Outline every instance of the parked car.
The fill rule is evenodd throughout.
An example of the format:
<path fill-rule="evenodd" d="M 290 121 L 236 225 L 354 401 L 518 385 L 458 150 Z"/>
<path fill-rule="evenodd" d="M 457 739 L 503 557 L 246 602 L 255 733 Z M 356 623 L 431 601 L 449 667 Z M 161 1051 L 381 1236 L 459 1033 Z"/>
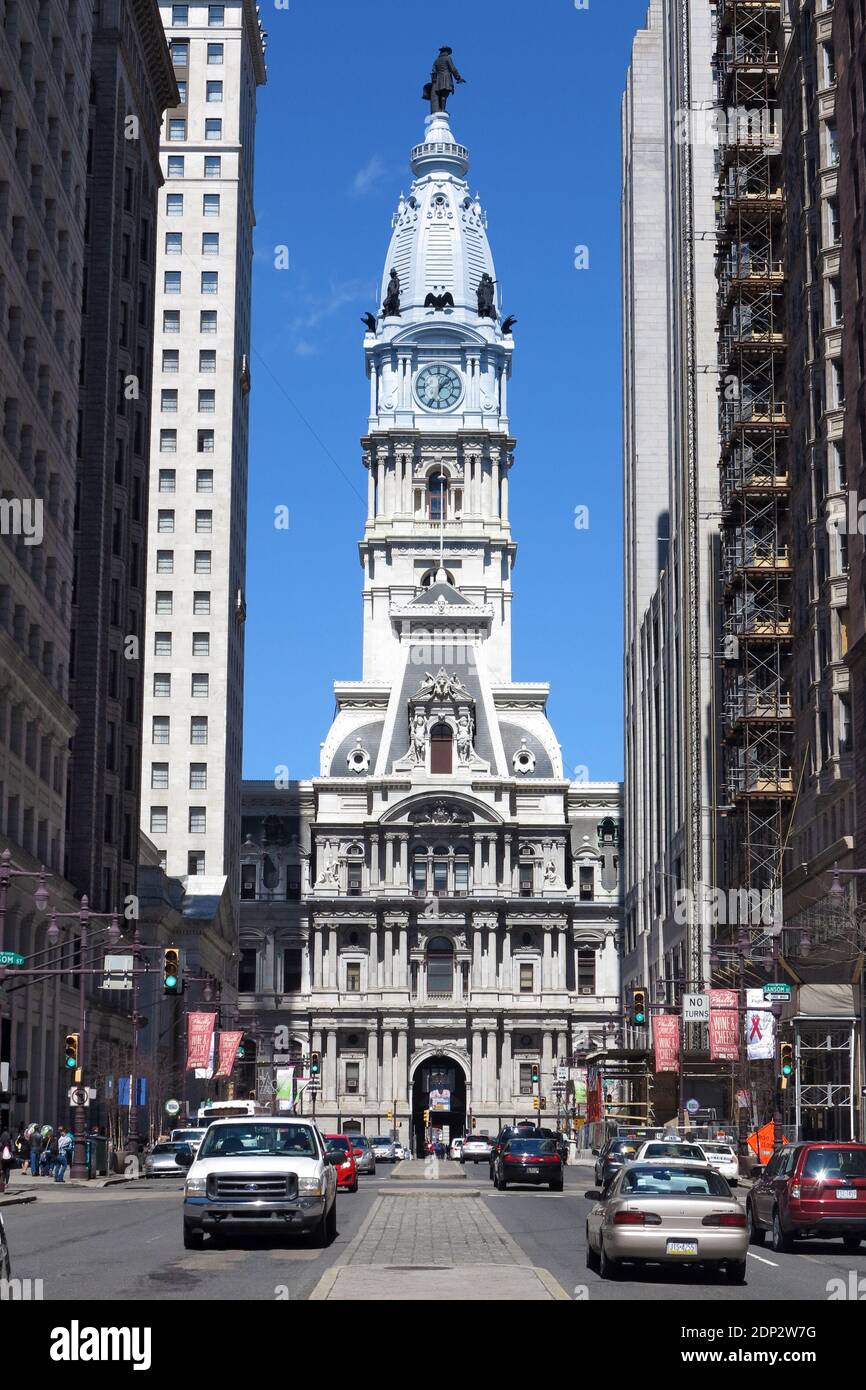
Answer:
<path fill-rule="evenodd" d="M 185 1142 L 169 1142 L 155 1143 L 145 1152 L 143 1164 L 145 1178 L 172 1177 L 176 1179 L 181 1178 L 181 1172 L 176 1161 L 177 1152 L 186 1151 L 193 1154 L 192 1146 Z"/>
<path fill-rule="evenodd" d="M 746 1215 L 724 1178 L 705 1162 L 696 1164 L 674 1159 L 667 1163 L 659 1159 L 626 1163 L 590 1211 L 586 1224 L 586 1266 L 606 1279 L 617 1279 L 622 1263 L 710 1265 L 724 1270 L 731 1284 L 745 1283 L 748 1243 Z"/>
<path fill-rule="evenodd" d="M 466 1135 L 460 1154 L 459 1163 L 464 1166 L 468 1162 L 476 1163 L 481 1162 L 492 1163 L 493 1141 L 489 1135 Z"/>
<path fill-rule="evenodd" d="M 377 1136 L 370 1139 L 370 1143 L 376 1161 L 389 1162 L 399 1162 L 399 1145 L 389 1136 Z"/>
<path fill-rule="evenodd" d="M 365 1135 L 353 1134 L 348 1136 L 351 1140 L 358 1174 L 375 1175 L 376 1167 L 375 1156 L 369 1140 Z"/>
<path fill-rule="evenodd" d="M 328 1154 L 315 1123 L 302 1117 L 241 1116 L 212 1122 L 195 1157 L 188 1148 L 174 1155 L 179 1167 L 187 1168 L 183 1206 L 183 1248 L 201 1249 L 205 1233 L 227 1234 L 233 1231 L 295 1232 L 311 1235 L 318 1246 L 327 1248 L 336 1236 L 337 1153 Z"/>
<path fill-rule="evenodd" d="M 549 1185 L 551 1190 L 561 1192 L 563 1188 L 563 1164 L 555 1139 L 543 1138 L 512 1138 L 504 1145 L 494 1160 L 494 1186 L 501 1191 L 515 1183 L 539 1185 Z"/>
<path fill-rule="evenodd" d="M 866 1234 L 866 1145 L 857 1143 L 810 1142 L 789 1146 L 775 1155 L 756 1178 L 746 1203 L 751 1242 L 760 1245 L 770 1231 L 773 1249 L 780 1253 L 790 1250 L 795 1239 L 814 1237 L 823 1238 L 841 1238 L 847 1253 L 856 1252 Z"/>
<path fill-rule="evenodd" d="M 639 1140 L 632 1138 L 616 1137 L 607 1141 L 601 1150 L 593 1150 L 596 1157 L 594 1172 L 594 1180 L 596 1188 L 603 1189 L 613 1176 L 617 1174 L 625 1163 L 633 1160 L 641 1144 Z"/>
<path fill-rule="evenodd" d="M 722 1174 L 731 1187 L 737 1186 L 739 1179 L 739 1162 L 736 1149 L 733 1145 L 719 1141 L 700 1141 L 699 1146 L 704 1153 L 711 1166 Z"/>
<path fill-rule="evenodd" d="M 357 1192 L 359 1187 L 358 1172 L 353 1150 L 352 1137 L 341 1134 L 323 1134 L 327 1154 L 335 1154 L 339 1157 L 335 1167 L 338 1189 L 342 1187 L 352 1193 Z"/>
<path fill-rule="evenodd" d="M 11 1259 L 9 1246 L 2 1215 L 0 1213 L 0 1280 L 9 1280 L 11 1277 Z"/>
<path fill-rule="evenodd" d="M 449 1155 L 452 1160 L 459 1160 L 464 1141 L 463 1136 L 455 1136 L 451 1141 Z"/>

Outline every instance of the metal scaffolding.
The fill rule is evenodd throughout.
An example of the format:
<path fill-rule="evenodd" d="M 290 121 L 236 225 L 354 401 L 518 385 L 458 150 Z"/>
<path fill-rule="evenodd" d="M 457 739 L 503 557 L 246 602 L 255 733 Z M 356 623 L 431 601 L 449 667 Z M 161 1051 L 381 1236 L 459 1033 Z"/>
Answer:
<path fill-rule="evenodd" d="M 783 843 L 794 791 L 790 752 L 793 729 L 790 682 L 792 631 L 788 446 L 789 420 L 785 394 L 786 324 L 781 116 L 778 92 L 782 16 L 780 0 L 718 0 L 716 59 L 719 105 L 717 249 L 720 394 L 722 545 L 721 597 L 725 640 L 723 669 L 724 785 L 730 807 L 729 880 L 743 888 L 772 891 L 779 886 Z"/>

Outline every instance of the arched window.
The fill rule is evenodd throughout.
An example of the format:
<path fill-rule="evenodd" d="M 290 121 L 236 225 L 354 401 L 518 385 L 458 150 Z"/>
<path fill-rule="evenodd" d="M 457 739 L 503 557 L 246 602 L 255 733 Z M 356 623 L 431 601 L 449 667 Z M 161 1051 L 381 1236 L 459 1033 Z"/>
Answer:
<path fill-rule="evenodd" d="M 430 520 L 438 523 L 447 519 L 448 487 L 448 478 L 444 473 L 436 472 L 429 477 L 427 486 L 428 492 L 428 515 Z"/>
<path fill-rule="evenodd" d="M 427 950 L 427 996 L 452 996 L 454 985 L 454 956 L 453 943 L 447 938 L 441 937 L 430 940 Z"/>
<path fill-rule="evenodd" d="M 453 732 L 449 725 L 442 723 L 437 723 L 433 728 L 430 735 L 431 743 L 431 758 L 430 767 L 431 773 L 450 774 L 453 769 Z"/>

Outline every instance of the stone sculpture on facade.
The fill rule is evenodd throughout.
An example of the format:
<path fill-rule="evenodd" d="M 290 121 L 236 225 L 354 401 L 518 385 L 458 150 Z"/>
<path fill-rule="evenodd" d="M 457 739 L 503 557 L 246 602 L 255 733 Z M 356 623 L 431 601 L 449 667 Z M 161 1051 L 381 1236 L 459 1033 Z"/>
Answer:
<path fill-rule="evenodd" d="M 421 711 L 417 711 L 414 717 L 411 728 L 410 755 L 413 761 L 418 765 L 426 764 L 427 738 L 427 724 L 426 717 Z"/>
<path fill-rule="evenodd" d="M 382 307 L 382 312 L 385 317 L 401 317 L 400 296 L 400 281 L 396 269 L 392 267 Z"/>
<path fill-rule="evenodd" d="M 472 721 L 471 716 L 465 712 L 458 715 L 456 735 L 456 744 L 459 763 L 468 766 L 474 753 L 472 738 L 473 734 Z"/>
<path fill-rule="evenodd" d="M 477 288 L 477 310 L 479 318 L 490 318 L 495 320 L 497 316 L 495 304 L 495 283 L 488 272 L 484 272 Z"/>
<path fill-rule="evenodd" d="M 431 113 L 445 112 L 447 104 L 447 99 L 455 91 L 455 83 L 462 84 L 466 81 L 459 73 L 451 58 L 452 51 L 451 47 L 443 46 L 433 64 L 430 82 L 424 85 L 422 92 L 422 99 L 431 102 Z"/>

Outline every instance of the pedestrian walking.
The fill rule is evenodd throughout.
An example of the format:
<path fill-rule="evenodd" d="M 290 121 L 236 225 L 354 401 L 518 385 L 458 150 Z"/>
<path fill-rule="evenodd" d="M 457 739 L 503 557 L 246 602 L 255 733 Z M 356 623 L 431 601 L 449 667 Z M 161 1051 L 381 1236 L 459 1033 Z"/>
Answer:
<path fill-rule="evenodd" d="M 40 1158 L 42 1147 L 42 1138 L 41 1133 L 38 1127 L 34 1127 L 30 1136 L 30 1152 L 29 1157 L 31 1174 L 35 1178 L 39 1177 L 40 1169 Z"/>
<path fill-rule="evenodd" d="M 30 1157 L 30 1137 L 22 1122 L 19 1128 L 19 1133 L 16 1143 L 16 1151 L 19 1164 L 22 1172 L 26 1171 L 29 1167 Z"/>
<path fill-rule="evenodd" d="M 63 1182 L 66 1171 L 70 1164 L 71 1153 L 74 1142 L 72 1132 L 68 1129 L 61 1130 L 58 1142 L 58 1160 L 55 1172 L 55 1180 Z"/>
<path fill-rule="evenodd" d="M 55 1164 L 57 1149 L 53 1130 L 46 1125 L 43 1137 L 43 1142 L 39 1161 L 40 1175 L 47 1178 L 52 1171 Z"/>
<path fill-rule="evenodd" d="M 12 1137 L 8 1129 L 4 1129 L 0 1135 L 0 1191 L 6 1191 L 14 1162 L 14 1153 Z"/>

